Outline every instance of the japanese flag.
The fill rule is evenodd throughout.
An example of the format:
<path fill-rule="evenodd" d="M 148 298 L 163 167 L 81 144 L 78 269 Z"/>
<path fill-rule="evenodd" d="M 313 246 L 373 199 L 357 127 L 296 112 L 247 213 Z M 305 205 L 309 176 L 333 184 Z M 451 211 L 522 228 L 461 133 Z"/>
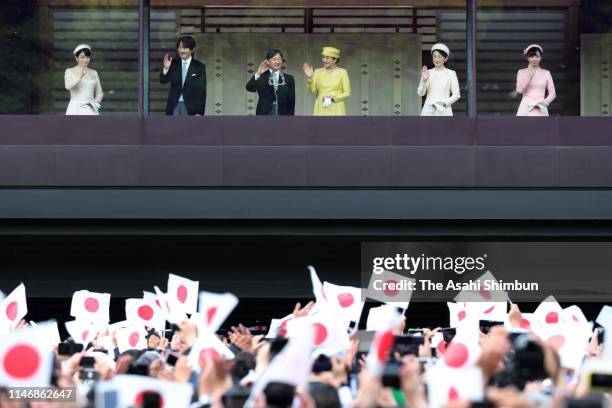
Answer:
<path fill-rule="evenodd" d="M 463 290 L 458 293 L 454 299 L 457 302 L 484 302 L 507 303 L 509 298 L 507 292 L 502 290 L 489 290 L 490 287 L 493 287 L 493 284 L 498 284 L 498 282 L 492 274 L 491 272 L 487 271 L 486 273 L 473 281 L 479 283 L 480 290 Z"/>
<path fill-rule="evenodd" d="M 325 281 L 322 289 L 329 305 L 335 308 L 341 314 L 345 317 L 347 321 L 359 322 L 363 308 L 365 303 L 362 299 L 362 289 L 357 287 L 336 285 Z"/>
<path fill-rule="evenodd" d="M 80 290 L 73 293 L 70 314 L 77 319 L 82 319 L 92 321 L 109 322 L 109 308 L 111 295 L 107 293 L 98 293 L 85 290 Z"/>
<path fill-rule="evenodd" d="M 133 323 L 128 322 L 127 320 L 123 320 L 125 321 L 120 321 L 112 324 L 108 327 L 110 332 L 112 333 L 116 333 L 119 329 L 130 327 Z"/>
<path fill-rule="evenodd" d="M 214 333 L 218 330 L 237 305 L 239 301 L 237 297 L 230 293 L 221 293 L 223 294 L 202 291 L 199 295 L 199 309 L 200 317 L 197 324 L 204 330 L 208 330 Z"/>
<path fill-rule="evenodd" d="M 562 308 L 553 296 L 549 296 L 538 306 L 534 312 L 534 320 L 536 325 L 544 327 L 550 325 L 558 324 L 563 322 Z"/>
<path fill-rule="evenodd" d="M 466 311 L 472 316 L 480 320 L 503 322 L 506 320 L 508 309 L 507 311 L 508 302 L 486 302 L 482 301 L 480 302 L 466 302 Z"/>
<path fill-rule="evenodd" d="M 292 337 L 310 330 L 314 330 L 313 343 L 313 347 L 321 350 L 328 355 L 345 352 L 348 348 L 350 343 L 347 331 L 348 322 L 345 316 L 338 313 L 334 308 L 324 307 L 316 314 L 292 319 L 287 324 L 288 337 Z"/>
<path fill-rule="evenodd" d="M 521 312 L 521 316 L 520 327 L 514 329 L 520 329 L 530 331 L 537 331 L 538 324 L 537 326 L 533 313 L 527 313 Z M 505 324 L 505 328 L 509 330 L 513 329 L 510 323 L 506 317 Z"/>
<path fill-rule="evenodd" d="M 124 407 L 143 407 L 144 395 L 156 393 L 160 395 L 160 408 L 178 407 L 183 408 L 189 407 L 191 403 L 191 397 L 193 393 L 192 386 L 187 383 L 183 383 L 159 380 L 147 376 L 122 374 L 114 376 L 112 380 L 108 381 L 101 381 L 96 384 L 96 395 L 102 398 L 107 393 L 117 393 L 118 401 L 117 406 Z"/>
<path fill-rule="evenodd" d="M 38 327 L 26 328 L 11 332 L 7 335 L 0 337 L 0 387 L 42 387 L 49 386 L 54 363 L 54 355 L 49 345 L 49 340 L 46 336 L 49 332 L 48 323 L 40 323 Z"/>
<path fill-rule="evenodd" d="M 46 331 L 45 339 L 47 339 L 51 348 L 52 348 L 61 342 L 58 325 L 55 320 L 51 320 L 43 322 L 37 323 L 30 320 L 30 326 L 36 328 L 41 328 Z"/>
<path fill-rule="evenodd" d="M 284 383 L 298 387 L 303 386 L 307 383 L 311 369 L 311 356 L 313 341 L 313 337 L 316 336 L 314 327 L 306 325 L 296 328 L 294 337 L 290 338 L 287 344 L 270 363 L 262 374 L 258 381 L 253 385 L 250 396 L 245 405 L 247 408 L 252 407 L 255 401 L 269 383 L 274 382 L 279 382 Z M 306 317 L 295 320 L 307 319 Z"/>
<path fill-rule="evenodd" d="M 596 322 L 600 325 L 605 328 L 604 337 L 604 359 L 608 361 L 612 360 L 612 306 L 604 305 L 597 317 Z"/>
<path fill-rule="evenodd" d="M 9 327 L 9 329 L 13 329 L 27 313 L 28 309 L 27 308 L 26 293 L 24 284 L 23 283 L 18 286 L 6 297 L 0 303 L 0 320 L 3 326 Z"/>
<path fill-rule="evenodd" d="M 436 364 L 427 372 L 426 381 L 428 389 L 430 408 L 438 408 L 446 405 L 450 402 L 462 400 L 475 401 L 481 401 L 484 397 L 484 387 L 482 370 L 477 367 L 465 367 L 457 369 L 453 369 L 444 364 Z"/>
<path fill-rule="evenodd" d="M 413 291 L 409 289 L 408 285 L 414 285 L 415 279 L 406 277 L 399 274 L 387 271 L 383 271 L 382 273 L 378 274 L 373 273 L 370 279 L 366 293 L 366 297 L 385 303 L 393 305 L 405 311 L 408 307 Z"/>
<path fill-rule="evenodd" d="M 313 288 L 313 293 L 315 297 L 316 303 L 322 303 L 327 301 L 327 300 L 323 291 L 323 285 L 317 274 L 316 269 L 312 266 L 308 266 L 309 271 L 312 284 Z"/>
<path fill-rule="evenodd" d="M 147 348 L 147 343 L 146 338 L 147 332 L 143 325 L 131 325 L 131 326 L 124 328 L 119 329 L 116 334 L 117 345 L 120 353 L 130 350 L 134 349 L 141 350 Z"/>
<path fill-rule="evenodd" d="M 612 306 L 606 305 L 604 305 L 601 310 L 596 319 L 596 323 L 605 328 L 608 329 L 612 330 Z"/>
<path fill-rule="evenodd" d="M 399 314 L 397 308 L 392 305 L 387 304 L 383 304 L 383 305 L 375 307 L 369 309 L 366 325 L 366 331 L 377 331 L 386 330 L 388 322 L 389 316 L 394 315 L 395 313 Z M 401 313 L 399 316 L 401 317 Z"/>
<path fill-rule="evenodd" d="M 169 302 L 171 308 L 176 308 L 184 313 L 190 314 L 195 313 L 197 309 L 198 293 L 199 282 L 195 281 L 173 274 L 169 274 L 167 289 L 167 299 Z"/>
<path fill-rule="evenodd" d="M 287 335 L 287 325 L 290 320 L 293 319 L 293 314 L 290 314 L 280 319 L 272 319 L 270 324 L 268 334 L 264 337 L 269 338 L 274 338 L 278 336 L 283 337 Z"/>
<path fill-rule="evenodd" d="M 181 307 L 174 304 L 174 302 L 169 301 L 169 296 L 161 291 L 157 286 L 154 287 L 156 294 L 156 303 L 160 308 L 167 321 L 173 324 L 177 324 L 182 322 L 187 321 L 187 317 L 185 313 Z"/>
<path fill-rule="evenodd" d="M 85 346 L 89 343 L 102 331 L 106 329 L 107 324 L 99 322 L 93 322 L 82 320 L 73 320 L 65 323 L 65 326 L 68 332 L 68 333 L 75 343 L 83 344 Z"/>
<path fill-rule="evenodd" d="M 212 359 L 221 358 L 225 360 L 232 360 L 235 356 L 233 352 L 212 332 L 205 332 L 200 335 L 192 348 L 188 356 L 189 366 L 198 371 L 200 370 L 200 363 L 207 359 L 212 358 Z"/>
<path fill-rule="evenodd" d="M 587 347 L 589 339 L 582 333 L 573 329 L 571 325 L 566 323 L 561 323 L 557 324 L 543 326 L 538 334 L 541 337 L 545 344 L 555 350 L 559 355 L 562 367 L 575 370 L 579 369 L 587 352 Z"/>
<path fill-rule="evenodd" d="M 386 363 L 394 343 L 395 337 L 392 331 L 399 321 L 401 315 L 397 311 L 395 307 L 388 305 L 384 305 L 383 311 L 379 316 L 381 325 L 380 329 L 375 333 L 366 361 L 367 367 L 370 373 L 374 376 L 378 378 L 382 375 Z"/>
<path fill-rule="evenodd" d="M 449 310 L 449 323 L 450 327 L 457 327 L 464 319 L 468 317 L 467 303 L 463 302 L 457 303 L 447 302 L 447 306 Z"/>
<path fill-rule="evenodd" d="M 579 333 L 587 339 L 591 337 L 593 329 L 593 323 L 588 321 L 585 316 L 580 307 L 576 305 L 572 305 L 562 310 L 562 319 L 574 330 Z"/>
<path fill-rule="evenodd" d="M 479 343 L 479 337 L 480 333 L 479 329 L 478 320 L 477 319 L 464 319 L 456 328 L 456 334 L 451 342 L 444 351 L 440 362 L 444 364 L 449 368 L 454 369 L 459 369 L 474 366 L 479 358 L 481 350 Z"/>
<path fill-rule="evenodd" d="M 162 315 L 161 311 L 154 302 L 149 301 L 142 299 L 126 299 L 125 310 L 126 320 L 135 324 L 141 325 L 161 331 L 165 328 L 165 319 Z"/>

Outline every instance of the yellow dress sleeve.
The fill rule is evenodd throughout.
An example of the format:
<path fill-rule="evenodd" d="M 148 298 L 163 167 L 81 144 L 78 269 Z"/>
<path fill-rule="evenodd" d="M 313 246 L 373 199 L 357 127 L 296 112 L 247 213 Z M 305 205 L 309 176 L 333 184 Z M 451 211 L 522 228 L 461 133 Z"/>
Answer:
<path fill-rule="evenodd" d="M 318 92 L 317 91 L 318 85 L 318 79 L 317 70 L 315 70 L 312 79 L 312 81 L 308 82 L 308 88 L 309 92 L 314 93 Z"/>
<path fill-rule="evenodd" d="M 351 93 L 350 82 L 347 71 L 342 69 L 341 74 L 341 84 L 342 90 L 338 94 L 334 96 L 335 101 L 337 102 L 342 101 L 350 97 Z"/>

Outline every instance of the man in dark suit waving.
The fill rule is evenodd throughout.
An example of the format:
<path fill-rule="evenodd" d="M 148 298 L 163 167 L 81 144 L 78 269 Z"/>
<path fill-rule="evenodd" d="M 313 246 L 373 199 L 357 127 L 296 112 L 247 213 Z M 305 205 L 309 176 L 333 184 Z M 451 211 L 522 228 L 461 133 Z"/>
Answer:
<path fill-rule="evenodd" d="M 190 36 L 182 36 L 177 42 L 177 50 L 180 58 L 171 58 L 167 53 L 164 57 L 163 64 L 163 69 L 160 75 L 160 82 L 163 84 L 170 82 L 170 88 L 167 99 L 166 115 L 180 116 L 193 115 L 204 115 L 206 100 L 206 74 L 205 65 L 193 58 L 193 55 L 196 44 L 194 38 Z"/>
<path fill-rule="evenodd" d="M 265 59 L 260 65 L 257 71 L 251 78 L 246 85 L 246 89 L 250 92 L 258 92 L 258 101 L 256 111 L 256 115 L 294 115 L 295 101 L 295 87 L 294 78 L 290 75 L 282 72 L 282 68 L 284 61 L 283 54 L 277 49 L 271 49 L 267 51 Z"/>

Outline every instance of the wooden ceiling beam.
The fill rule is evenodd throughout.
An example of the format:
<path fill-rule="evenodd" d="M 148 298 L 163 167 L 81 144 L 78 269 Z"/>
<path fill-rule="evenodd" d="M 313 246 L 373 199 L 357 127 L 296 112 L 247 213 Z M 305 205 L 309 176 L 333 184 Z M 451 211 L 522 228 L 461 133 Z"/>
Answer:
<path fill-rule="evenodd" d="M 419 8 L 432 7 L 458 8 L 465 7 L 466 0 L 151 0 L 151 7 L 166 7 L 170 8 L 183 7 L 191 7 L 195 8 L 206 7 L 342 7 L 415 7 Z M 478 7 L 521 7 L 528 8 L 571 7 L 580 7 L 580 0 L 478 0 Z M 64 7 L 138 7 L 138 0 L 38 0 L 39 6 Z"/>

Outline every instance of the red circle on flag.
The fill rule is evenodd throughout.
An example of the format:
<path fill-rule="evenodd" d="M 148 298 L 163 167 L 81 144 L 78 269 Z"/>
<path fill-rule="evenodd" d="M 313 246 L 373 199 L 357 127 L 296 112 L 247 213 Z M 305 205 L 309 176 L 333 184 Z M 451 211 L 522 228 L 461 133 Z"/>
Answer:
<path fill-rule="evenodd" d="M 9 303 L 5 310 L 5 313 L 8 319 L 12 321 L 16 319 L 19 309 L 18 303 L 15 301 L 11 301 L 13 302 Z"/>
<path fill-rule="evenodd" d="M 559 317 L 557 312 L 550 312 L 546 314 L 545 320 L 547 324 L 554 324 L 558 323 L 558 321 Z"/>
<path fill-rule="evenodd" d="M 564 345 L 565 343 L 565 337 L 562 335 L 553 335 L 545 341 L 545 344 L 553 349 L 558 352 Z"/>
<path fill-rule="evenodd" d="M 23 380 L 33 376 L 39 368 L 41 360 L 41 356 L 36 348 L 29 344 L 16 344 L 9 348 L 5 354 L 3 364 L 4 371 L 10 376 L 14 378 Z"/>
<path fill-rule="evenodd" d="M 463 311 L 458 312 L 457 316 L 460 322 L 461 321 L 466 317 L 466 311 L 462 310 Z"/>
<path fill-rule="evenodd" d="M 398 281 L 394 279 L 387 279 L 383 284 L 383 291 L 387 296 L 391 297 L 395 297 L 399 292 L 397 288 Z M 393 288 L 389 288 L 389 284 L 393 284 Z"/>
<path fill-rule="evenodd" d="M 141 305 L 138 309 L 137 313 L 140 318 L 144 320 L 148 321 L 152 319 L 154 315 L 154 311 L 150 306 L 146 305 Z"/>
<path fill-rule="evenodd" d="M 525 329 L 530 329 L 530 327 L 531 325 L 529 320 L 524 318 L 521 318 L 520 324 L 520 328 Z"/>
<path fill-rule="evenodd" d="M 321 344 L 325 341 L 328 336 L 328 332 L 327 328 L 322 324 L 317 322 L 313 324 L 313 326 L 315 330 L 314 339 L 314 344 L 317 346 Z"/>
<path fill-rule="evenodd" d="M 134 400 L 134 404 L 137 406 L 142 406 L 144 402 L 144 396 L 147 395 L 151 395 L 160 394 L 156 391 L 152 390 L 143 390 L 136 395 Z M 161 408 L 164 406 L 164 402 L 162 396 L 160 395 L 159 399 L 159 403 L 158 407 Z"/>
<path fill-rule="evenodd" d="M 129 336 L 128 338 L 128 342 L 131 347 L 136 347 L 138 343 L 140 336 L 140 334 L 136 332 L 132 332 Z"/>
<path fill-rule="evenodd" d="M 458 368 L 462 366 L 467 362 L 469 355 L 469 350 L 464 344 L 460 343 L 454 343 L 454 342 L 449 345 L 444 353 L 443 357 L 446 364 L 450 367 L 454 368 Z"/>
<path fill-rule="evenodd" d="M 341 307 L 346 308 L 350 307 L 354 302 L 355 300 L 353 295 L 349 293 L 342 293 L 337 296 L 338 300 L 339 303 Z"/>
<path fill-rule="evenodd" d="M 217 311 L 217 307 L 214 307 L 207 309 L 206 314 L 207 324 L 210 325 L 215 316 Z"/>
<path fill-rule="evenodd" d="M 219 353 L 216 349 L 209 347 L 201 349 L 201 350 L 199 354 L 199 362 L 200 366 L 204 366 L 205 362 L 209 360 L 212 361 L 218 361 L 222 358 L 221 357 Z"/>
<path fill-rule="evenodd" d="M 292 318 L 288 318 L 282 322 L 281 323 L 277 329 L 277 335 L 283 337 L 287 335 L 287 327 L 286 327 L 289 321 L 293 319 Z"/>
<path fill-rule="evenodd" d="M 480 294 L 484 299 L 489 300 L 493 297 L 492 296 L 491 292 L 483 288 L 482 287 L 479 291 Z"/>
<path fill-rule="evenodd" d="M 451 401 L 456 400 L 460 398 L 460 395 L 458 391 L 455 387 L 451 386 L 449 389 L 448 396 L 448 400 Z"/>
<path fill-rule="evenodd" d="M 484 311 L 484 314 L 488 314 L 492 312 L 495 308 L 495 305 L 492 306 Z"/>
<path fill-rule="evenodd" d="M 394 335 L 390 329 L 382 334 L 379 341 L 377 353 L 377 357 L 380 362 L 385 362 L 387 359 L 392 347 L 394 343 Z"/>
<path fill-rule="evenodd" d="M 447 347 L 446 346 L 446 342 L 442 340 L 442 341 L 439 342 L 437 348 L 436 347 L 437 352 L 441 355 L 445 352 Z"/>
<path fill-rule="evenodd" d="M 86 311 L 92 313 L 96 313 L 99 309 L 99 304 L 98 300 L 92 297 L 88 297 L 84 302 L 84 307 Z"/>
<path fill-rule="evenodd" d="M 181 303 L 185 303 L 187 299 L 188 294 L 188 290 L 187 289 L 184 285 L 180 285 L 177 289 L 177 298 Z"/>

